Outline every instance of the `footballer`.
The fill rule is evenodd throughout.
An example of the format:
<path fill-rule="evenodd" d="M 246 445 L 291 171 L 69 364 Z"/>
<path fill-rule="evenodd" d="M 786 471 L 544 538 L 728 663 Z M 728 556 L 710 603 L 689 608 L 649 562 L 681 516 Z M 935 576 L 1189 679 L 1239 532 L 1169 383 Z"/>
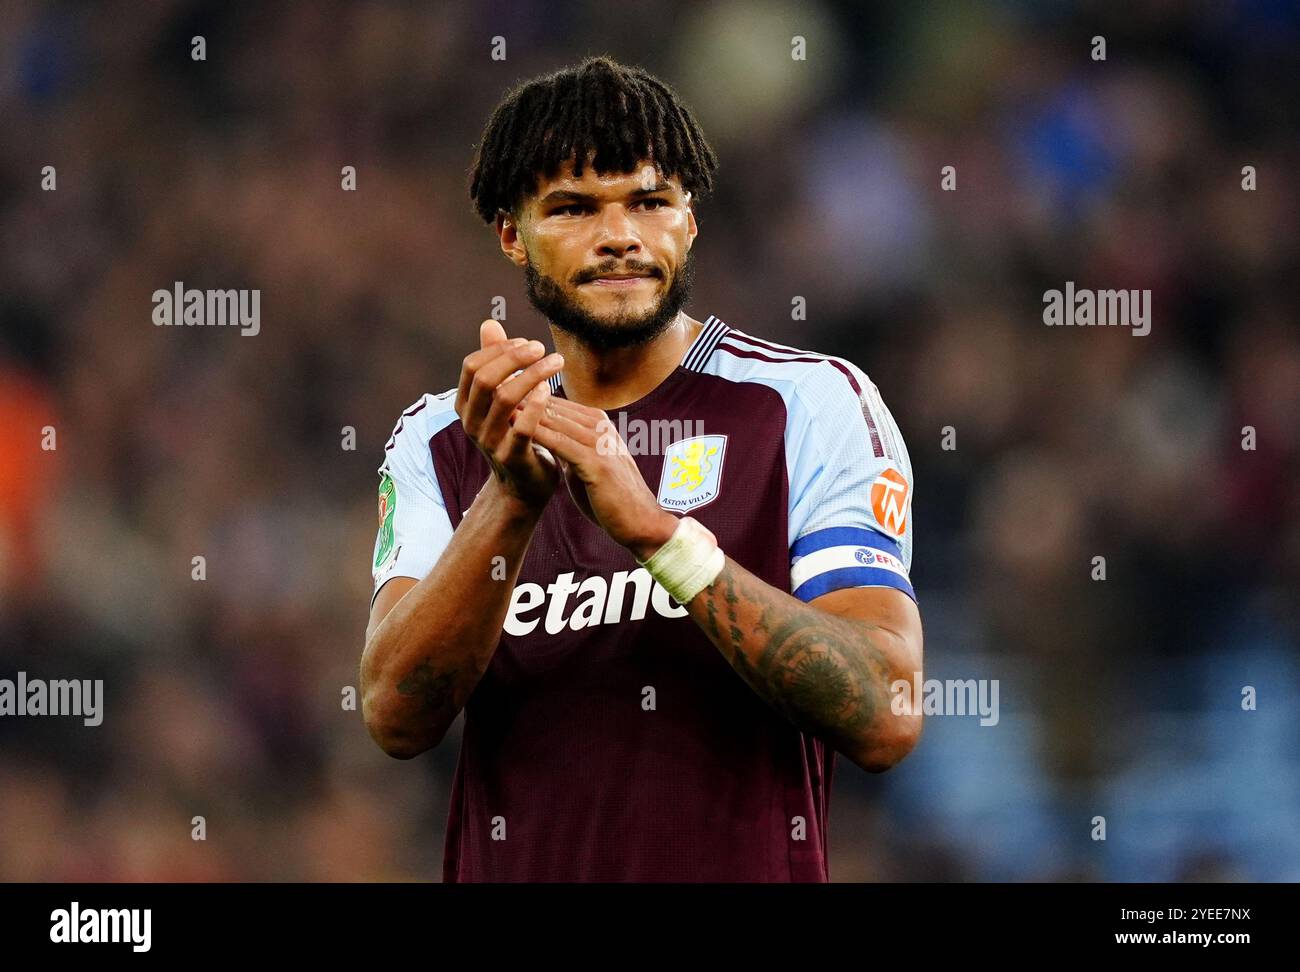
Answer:
<path fill-rule="evenodd" d="M 485 320 L 453 390 L 425 395 L 403 412 L 383 452 L 370 619 L 360 668 L 364 718 L 371 736 L 390 755 L 407 759 L 438 745 L 462 709 L 465 717 L 448 818 L 442 873 L 445 881 L 827 881 L 827 810 L 836 752 L 873 773 L 897 764 L 919 740 L 922 715 L 892 703 L 891 685 L 922 671 L 922 627 L 910 579 L 912 473 L 905 442 L 874 384 L 853 362 L 752 336 L 713 316 L 689 317 L 697 205 L 711 191 L 717 162 L 694 117 L 668 86 L 642 70 L 596 57 L 515 87 L 492 114 L 478 146 L 468 187 L 476 214 L 495 228 L 503 254 L 524 272 L 529 300 L 548 321 L 554 351 Z M 697 432 L 654 449 L 630 448 L 619 428 Z"/>

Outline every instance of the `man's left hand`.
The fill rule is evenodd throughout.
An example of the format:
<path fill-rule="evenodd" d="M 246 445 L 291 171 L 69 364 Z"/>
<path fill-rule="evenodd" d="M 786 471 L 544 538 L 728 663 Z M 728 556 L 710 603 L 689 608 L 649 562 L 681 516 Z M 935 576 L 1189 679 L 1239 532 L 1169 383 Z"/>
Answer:
<path fill-rule="evenodd" d="M 576 505 L 614 540 L 631 551 L 638 560 L 644 561 L 670 538 L 679 521 L 672 513 L 660 507 L 612 421 L 604 411 L 557 397 L 551 397 L 533 435 L 534 441 L 548 449 L 560 460 L 566 482 Z"/>

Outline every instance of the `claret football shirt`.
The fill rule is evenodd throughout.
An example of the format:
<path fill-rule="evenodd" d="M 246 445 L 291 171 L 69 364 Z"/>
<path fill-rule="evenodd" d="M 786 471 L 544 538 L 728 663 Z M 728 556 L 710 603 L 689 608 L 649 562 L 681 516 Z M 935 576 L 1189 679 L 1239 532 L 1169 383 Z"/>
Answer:
<path fill-rule="evenodd" d="M 581 514 L 562 484 L 547 506 L 529 545 L 495 655 L 468 702 L 449 811 L 444 858 L 445 881 L 826 881 L 828 805 L 835 753 L 821 741 L 797 729 L 753 692 L 696 624 L 624 549 Z M 912 474 L 905 443 L 873 383 L 850 361 L 760 340 L 710 317 L 676 369 L 643 399 L 609 412 L 661 507 L 702 521 L 728 555 L 763 580 L 805 601 L 845 587 L 891 586 L 910 595 Z M 403 413 L 386 445 L 380 483 L 380 528 L 372 569 L 375 592 L 394 575 L 420 579 L 430 572 L 491 470 L 459 424 L 452 390 L 423 397 Z M 563 396 L 560 375 L 551 390 Z"/>

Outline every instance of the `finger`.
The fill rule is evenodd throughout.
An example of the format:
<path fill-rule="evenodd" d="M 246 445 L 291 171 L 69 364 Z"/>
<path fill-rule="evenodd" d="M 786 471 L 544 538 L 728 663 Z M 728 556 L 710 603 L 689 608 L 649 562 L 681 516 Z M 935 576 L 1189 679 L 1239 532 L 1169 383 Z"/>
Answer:
<path fill-rule="evenodd" d="M 505 343 L 507 339 L 505 331 L 500 322 L 494 319 L 487 319 L 480 324 L 480 341 L 482 349 L 486 349 L 495 344 Z"/>
<path fill-rule="evenodd" d="M 541 390 L 545 387 L 547 397 L 550 394 L 549 383 L 543 382 L 534 386 L 519 404 L 515 408 L 507 420 L 512 427 L 517 423 L 525 407 L 536 398 L 541 396 Z"/>
<path fill-rule="evenodd" d="M 510 417 L 520 403 L 539 383 L 544 383 L 563 368 L 564 361 L 560 354 L 553 352 L 499 384 L 492 397 L 492 402 L 478 433 L 484 441 L 495 441 L 505 434 Z"/>
<path fill-rule="evenodd" d="M 475 370 L 465 401 L 465 412 L 460 415 L 467 431 L 476 434 L 494 403 L 499 386 L 515 372 L 529 367 L 544 355 L 545 349 L 541 342 L 529 341 L 519 346 L 508 348 Z"/>
<path fill-rule="evenodd" d="M 539 422 L 533 432 L 532 441 L 546 448 L 559 458 L 571 463 L 577 463 L 583 455 L 589 453 L 589 449 L 584 447 L 569 436 L 548 426 L 545 422 Z"/>
<path fill-rule="evenodd" d="M 590 449 L 595 449 L 600 438 L 600 434 L 595 429 L 558 412 L 553 409 L 554 403 L 554 398 L 544 411 L 540 424 L 559 432 L 580 443 Z"/>
<path fill-rule="evenodd" d="M 518 461 L 531 448 L 535 431 L 550 396 L 549 386 L 543 381 L 532 389 L 525 398 L 519 411 L 515 413 L 510 433 L 509 444 L 506 457 L 507 461 Z"/>
<path fill-rule="evenodd" d="M 556 416 L 565 418 L 589 430 L 597 437 L 608 434 L 618 437 L 617 427 L 607 413 L 602 410 L 555 396 L 548 407 L 548 413 Z"/>
<path fill-rule="evenodd" d="M 508 351 L 526 345 L 528 340 L 524 338 L 516 338 L 501 342 L 495 343 L 471 353 L 463 360 L 460 375 L 456 406 L 457 412 L 463 416 L 462 409 L 467 402 L 474 378 L 485 365 Z"/>
<path fill-rule="evenodd" d="M 599 422 L 609 420 L 608 414 L 602 410 L 566 399 L 557 397 L 552 400 L 552 407 L 559 413 L 566 415 L 582 424 L 595 428 Z"/>
<path fill-rule="evenodd" d="M 552 399 L 552 409 L 553 413 L 563 416 L 580 425 L 590 429 L 596 438 L 598 450 L 603 454 L 626 453 L 626 448 L 615 424 L 605 411 L 557 397 Z"/>

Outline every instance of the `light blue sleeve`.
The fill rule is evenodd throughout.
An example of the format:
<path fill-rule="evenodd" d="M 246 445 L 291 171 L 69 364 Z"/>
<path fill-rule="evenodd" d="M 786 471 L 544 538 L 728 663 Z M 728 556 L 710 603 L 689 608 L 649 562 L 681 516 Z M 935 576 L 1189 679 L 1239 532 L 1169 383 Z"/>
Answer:
<path fill-rule="evenodd" d="M 791 590 L 804 602 L 841 588 L 888 585 L 916 597 L 909 575 L 912 558 L 912 470 L 906 446 L 894 420 L 871 380 L 852 363 L 838 359 L 821 363 L 800 381 L 789 404 L 787 453 L 793 455 L 789 484 L 789 535 L 791 562 Z"/>
<path fill-rule="evenodd" d="M 425 396 L 425 407 L 413 413 L 409 408 L 399 420 L 386 447 L 385 457 L 379 468 L 379 527 L 372 556 L 373 601 L 380 588 L 394 576 L 421 579 L 430 572 L 451 539 L 453 529 L 434 468 L 429 439 L 457 417 L 453 409 L 441 407 L 446 403 L 441 397 Z"/>

